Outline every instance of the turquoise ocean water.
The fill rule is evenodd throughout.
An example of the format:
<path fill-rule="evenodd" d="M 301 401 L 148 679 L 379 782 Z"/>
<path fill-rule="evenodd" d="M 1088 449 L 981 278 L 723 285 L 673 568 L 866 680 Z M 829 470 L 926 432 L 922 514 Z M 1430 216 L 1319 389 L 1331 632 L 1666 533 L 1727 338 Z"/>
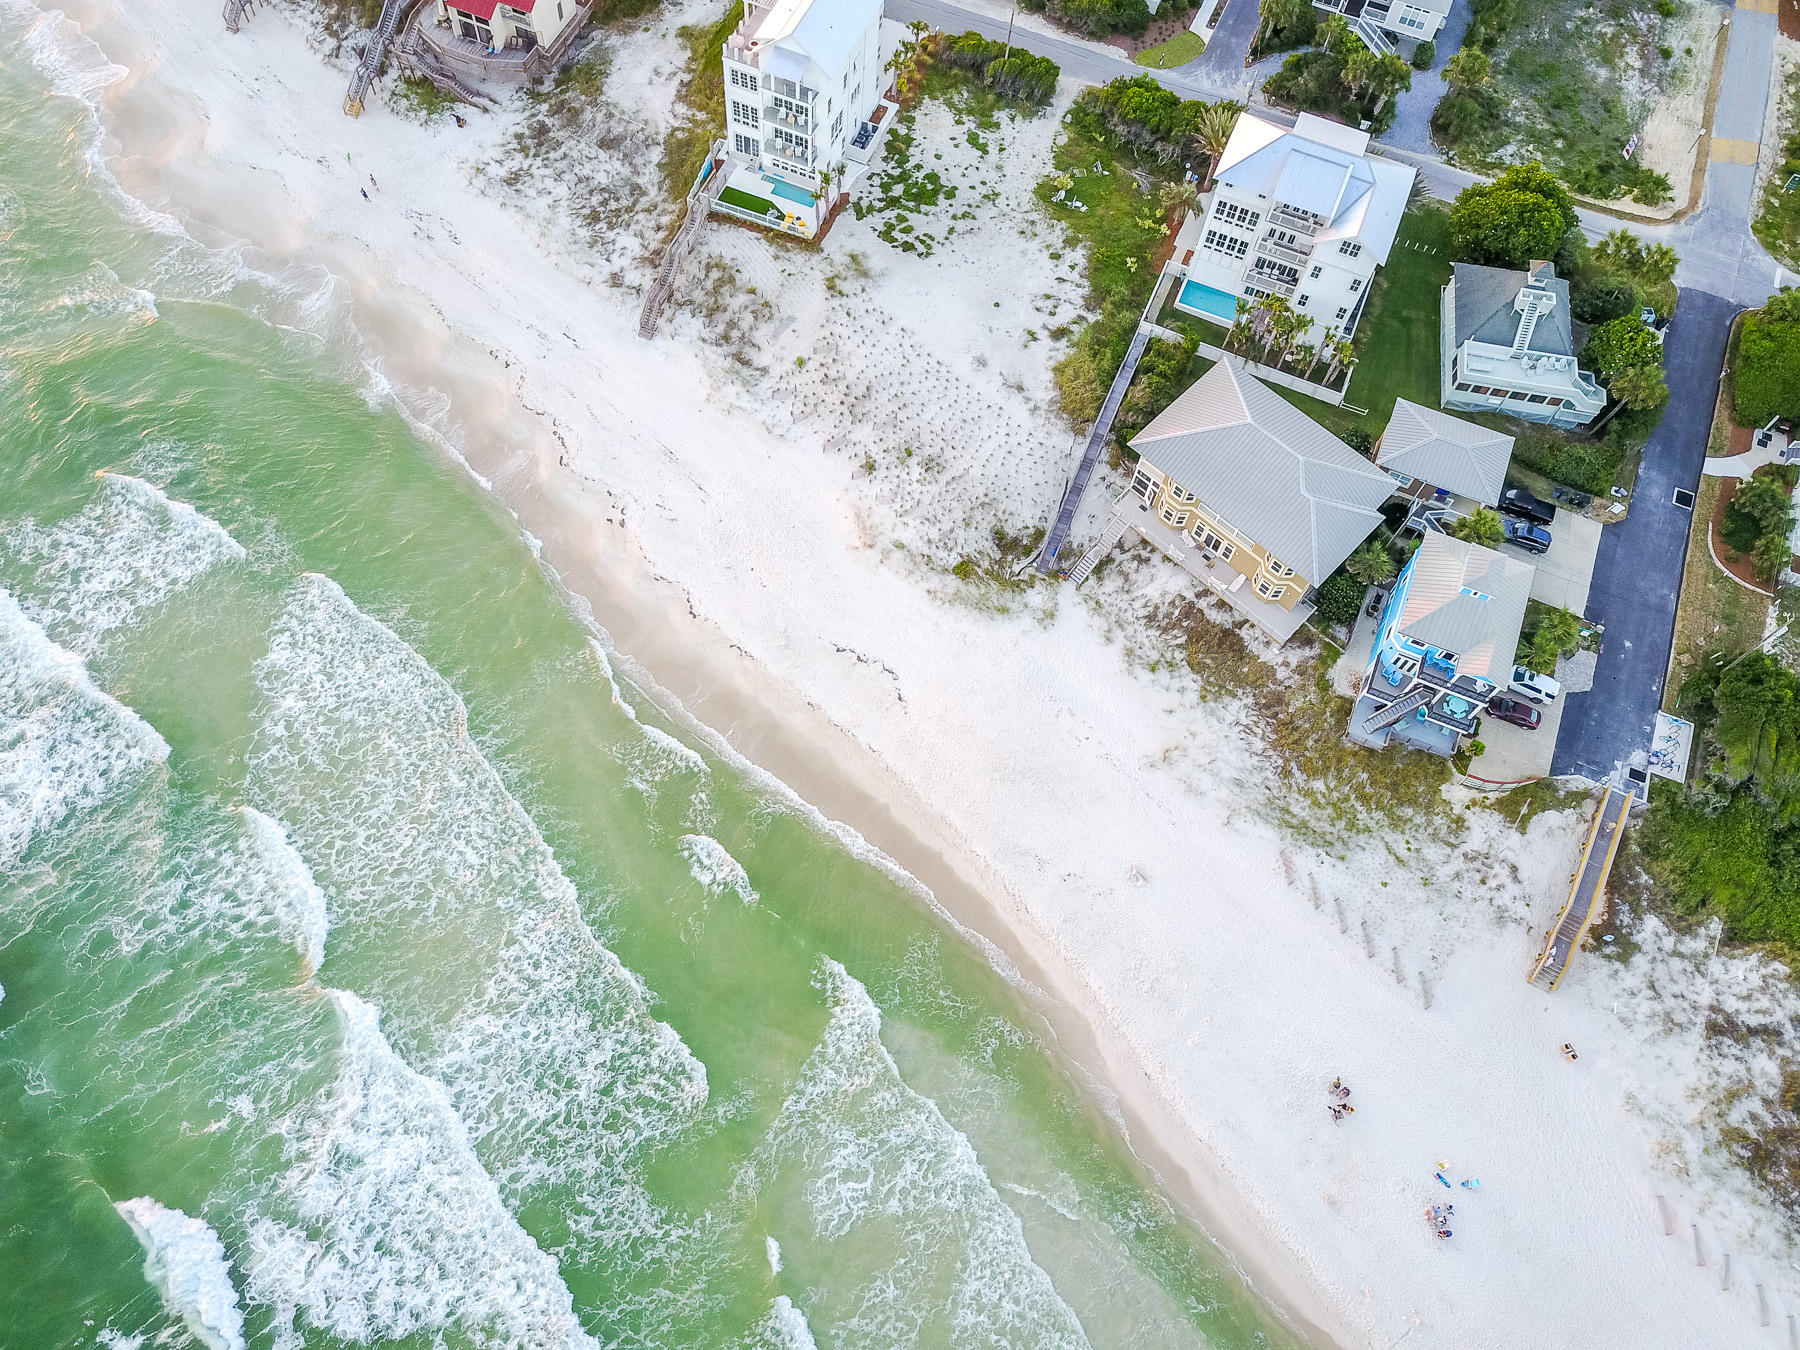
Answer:
<path fill-rule="evenodd" d="M 57 26 L 20 5 L 1 10 L 0 277 L 0 1287 L 0 1346 L 900 1347 L 1292 1345 L 1207 1242 L 1180 1221 L 1059 1061 L 1021 998 L 905 885 L 826 836 L 779 795 L 689 742 L 611 670 L 603 639 L 574 617 L 518 529 L 454 461 L 377 398 L 322 278 L 257 276 L 235 252 L 204 248 L 121 194 L 98 164 L 92 77 L 65 59 Z"/>

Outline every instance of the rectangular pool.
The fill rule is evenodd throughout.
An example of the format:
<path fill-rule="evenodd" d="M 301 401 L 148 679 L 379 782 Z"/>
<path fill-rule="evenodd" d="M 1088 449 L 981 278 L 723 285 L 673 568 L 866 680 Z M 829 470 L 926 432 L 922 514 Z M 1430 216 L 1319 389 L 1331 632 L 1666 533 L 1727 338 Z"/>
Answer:
<path fill-rule="evenodd" d="M 810 208 L 815 205 L 816 199 L 813 195 L 777 177 L 765 175 L 765 179 L 774 195 Z"/>
<path fill-rule="evenodd" d="M 1205 317 L 1228 326 L 1235 321 L 1238 297 L 1190 279 L 1184 281 L 1175 301 L 1175 307 Z"/>

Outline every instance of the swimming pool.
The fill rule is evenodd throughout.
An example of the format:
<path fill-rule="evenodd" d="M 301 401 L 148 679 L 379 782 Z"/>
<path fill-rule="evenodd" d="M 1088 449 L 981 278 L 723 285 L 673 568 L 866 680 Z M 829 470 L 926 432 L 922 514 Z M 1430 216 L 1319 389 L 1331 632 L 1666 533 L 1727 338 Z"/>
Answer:
<path fill-rule="evenodd" d="M 765 179 L 774 195 L 810 208 L 815 205 L 816 199 L 813 195 L 779 178 L 765 175 Z"/>
<path fill-rule="evenodd" d="M 1215 288 L 1190 279 L 1184 282 L 1175 302 L 1177 308 L 1209 318 L 1228 325 L 1234 321 L 1236 316 L 1237 297 Z"/>

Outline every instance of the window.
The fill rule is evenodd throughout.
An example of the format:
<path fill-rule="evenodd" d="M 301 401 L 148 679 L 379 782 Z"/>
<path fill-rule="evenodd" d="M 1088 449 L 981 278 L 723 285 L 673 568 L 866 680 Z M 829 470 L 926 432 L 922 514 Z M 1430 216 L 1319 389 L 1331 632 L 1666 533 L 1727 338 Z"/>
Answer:
<path fill-rule="evenodd" d="M 1473 387 L 1466 383 L 1459 382 L 1453 386 L 1456 391 L 1466 393 L 1474 392 Z"/>
<path fill-rule="evenodd" d="M 1530 403 L 1544 403 L 1549 401 L 1546 395 L 1533 393 L 1527 396 L 1526 401 Z"/>
<path fill-rule="evenodd" d="M 1279 600 L 1284 596 L 1287 588 L 1283 586 L 1273 586 L 1268 581 L 1259 579 L 1254 586 L 1258 595 L 1268 600 Z"/>
<path fill-rule="evenodd" d="M 1209 249 L 1237 259 L 1247 255 L 1249 240 L 1209 230 L 1206 235 L 1204 246 Z"/>
<path fill-rule="evenodd" d="M 1336 312 L 1335 318 L 1340 321 L 1346 318 L 1347 314 L 1347 308 L 1341 306 Z"/>
<path fill-rule="evenodd" d="M 1497 391 L 1485 386 L 1481 386 L 1477 385 L 1472 387 L 1472 392 L 1479 395 L 1491 395 Z"/>
<path fill-rule="evenodd" d="M 753 73 L 744 71 L 734 67 L 729 70 L 730 83 L 733 87 L 754 90 L 758 88 L 758 77 Z M 561 9 L 559 4 L 559 16 Z"/>
<path fill-rule="evenodd" d="M 1318 279 L 1322 274 L 1322 266 L 1316 265 L 1311 268 L 1309 275 L 1309 279 Z"/>
<path fill-rule="evenodd" d="M 843 128 L 844 116 L 842 112 L 839 112 L 834 120 L 830 135 L 833 141 L 837 140 L 841 134 Z"/>
<path fill-rule="evenodd" d="M 731 102 L 732 117 L 735 121 L 750 127 L 759 127 L 760 117 L 759 110 L 755 107 L 734 98 Z"/>
<path fill-rule="evenodd" d="M 1298 306 L 1302 308 L 1306 307 L 1310 301 L 1310 295 L 1303 294 L 1298 297 Z"/>
<path fill-rule="evenodd" d="M 1217 223 L 1240 226 L 1247 230 L 1253 230 L 1261 219 L 1260 213 L 1231 202 L 1222 202 L 1216 208 L 1213 219 Z"/>
<path fill-rule="evenodd" d="M 1148 497 L 1154 489 L 1156 480 L 1148 473 L 1140 468 L 1135 475 L 1131 486 L 1133 491 L 1140 495 Z"/>
<path fill-rule="evenodd" d="M 1353 278 L 1349 288 L 1352 293 L 1359 291 L 1363 282 L 1361 278 Z"/>
<path fill-rule="evenodd" d="M 734 147 L 738 153 L 750 158 L 760 158 L 760 147 L 758 139 L 740 134 L 734 136 Z"/>
<path fill-rule="evenodd" d="M 1340 252 L 1345 256 L 1353 258 L 1359 256 L 1362 250 L 1361 244 L 1354 241 L 1345 240 L 1340 246 Z"/>
<path fill-rule="evenodd" d="M 1219 551 L 1219 555 L 1222 560 L 1229 561 L 1232 557 L 1235 551 L 1235 545 L 1227 541 Z"/>

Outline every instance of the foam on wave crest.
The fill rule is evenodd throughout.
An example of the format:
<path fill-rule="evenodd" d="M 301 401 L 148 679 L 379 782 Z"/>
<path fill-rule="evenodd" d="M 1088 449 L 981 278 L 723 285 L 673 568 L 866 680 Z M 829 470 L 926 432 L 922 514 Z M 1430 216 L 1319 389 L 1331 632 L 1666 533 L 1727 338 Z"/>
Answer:
<path fill-rule="evenodd" d="M 717 840 L 705 835 L 689 834 L 679 840 L 679 850 L 688 863 L 691 875 L 712 897 L 722 896 L 727 890 L 735 892 L 744 904 L 754 904 L 758 899 L 758 893 L 751 885 L 745 869 Z"/>
<path fill-rule="evenodd" d="M 765 1315 L 739 1343 L 738 1350 L 816 1350 L 816 1344 L 810 1327 L 805 1316 L 786 1295 L 778 1295 Z"/>
<path fill-rule="evenodd" d="M 335 947 L 382 1002 L 396 1047 L 409 1061 L 445 1084 L 489 1168 L 513 1204 L 553 1192 L 574 1237 L 608 1245 L 622 1240 L 610 1218 L 644 1208 L 636 1171 L 648 1153 L 687 1129 L 706 1103 L 706 1072 L 671 1028 L 651 1017 L 648 993 L 587 926 L 576 892 L 531 820 L 468 735 L 466 710 L 453 690 L 403 640 L 359 611 L 333 582 L 315 575 L 296 582 L 256 674 L 263 699 L 249 762 L 250 796 L 283 816 L 330 900 Z"/>
<path fill-rule="evenodd" d="M 855 1246 L 840 1248 L 850 1260 L 868 1261 L 879 1250 L 868 1280 L 832 1310 L 829 1339 L 867 1346 L 911 1346 L 923 1324 L 940 1325 L 950 1346 L 1075 1350 L 1088 1344 L 1079 1322 L 1030 1255 L 1019 1218 L 1000 1198 L 966 1138 L 946 1121 L 933 1102 L 908 1087 L 880 1039 L 880 1012 L 863 987 L 836 962 L 822 957 L 817 980 L 832 1010 L 827 1029 L 746 1171 L 745 1180 L 754 1192 L 783 1175 L 796 1175 L 818 1239 L 834 1243 L 855 1233 Z"/>
<path fill-rule="evenodd" d="M 230 1265 L 222 1242 L 207 1224 L 176 1209 L 169 1209 L 148 1196 L 115 1203 L 115 1208 L 137 1237 L 145 1252 L 144 1275 L 157 1289 L 167 1310 L 179 1317 L 208 1350 L 244 1350 L 243 1317 L 230 1276 Z"/>
<path fill-rule="evenodd" d="M 24 602 L 35 619 L 71 648 L 89 655 L 105 633 L 133 622 L 143 612 L 183 590 L 217 565 L 245 558 L 247 552 L 226 530 L 191 506 L 171 499 L 155 486 L 137 477 L 101 472 L 95 497 L 77 514 L 48 528 L 26 519 L 7 533 L 2 546 L 8 572 L 23 579 Z"/>
<path fill-rule="evenodd" d="M 35 840 L 79 813 L 91 810 L 167 759 L 170 748 L 147 722 L 94 685 L 81 658 L 54 643 L 7 591 L 0 589 L 0 871 L 15 865 Z"/>
<path fill-rule="evenodd" d="M 330 990 L 342 1037 L 338 1078 L 326 1101 L 310 1108 L 288 1126 L 291 1167 L 278 1202 L 282 1215 L 261 1215 L 250 1224 L 247 1297 L 276 1311 L 276 1345 L 298 1346 L 298 1319 L 343 1341 L 366 1344 L 415 1336 L 475 1347 L 533 1346 L 553 1350 L 598 1350 L 573 1312 L 572 1298 L 556 1266 L 509 1213 L 442 1085 L 410 1069 L 386 1042 L 376 1009 L 349 992 Z"/>

